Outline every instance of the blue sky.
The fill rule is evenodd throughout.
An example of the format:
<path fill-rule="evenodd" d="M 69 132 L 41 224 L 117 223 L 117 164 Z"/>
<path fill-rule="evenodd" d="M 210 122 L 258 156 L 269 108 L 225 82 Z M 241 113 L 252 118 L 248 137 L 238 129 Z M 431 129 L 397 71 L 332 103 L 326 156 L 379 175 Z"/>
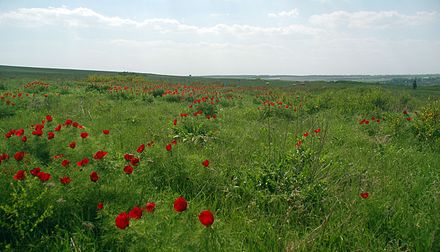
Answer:
<path fill-rule="evenodd" d="M 395 74 L 440 73 L 440 0 L 427 0 L 318 0 L 298 1 L 276 0 L 269 1 L 257 0 L 203 0 L 90 1 L 0 1 L 0 64 L 13 65 L 143 72 L 184 75 L 233 74 Z"/>

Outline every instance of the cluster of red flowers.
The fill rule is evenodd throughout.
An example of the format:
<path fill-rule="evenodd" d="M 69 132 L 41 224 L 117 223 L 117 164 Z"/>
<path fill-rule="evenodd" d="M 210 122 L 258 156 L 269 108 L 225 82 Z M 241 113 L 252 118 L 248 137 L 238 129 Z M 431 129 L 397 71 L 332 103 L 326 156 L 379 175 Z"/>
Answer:
<path fill-rule="evenodd" d="M 306 131 L 308 132 L 303 133 L 302 138 L 298 140 L 297 141 L 295 145 L 296 148 L 299 149 L 301 147 L 304 142 L 306 138 L 310 136 L 310 132 Z M 312 131 L 314 132 L 316 136 L 317 135 L 321 132 L 321 128 L 318 128 L 314 130 Z"/>
<path fill-rule="evenodd" d="M 369 120 L 365 118 L 360 121 L 359 122 L 360 125 L 368 125 L 370 124 L 370 120 Z M 384 119 L 380 119 L 373 116 L 372 118 L 371 116 L 371 122 L 374 122 L 379 123 Z"/>
<path fill-rule="evenodd" d="M 120 229 L 126 229 L 130 224 L 130 219 L 138 220 L 138 219 L 142 218 L 143 212 L 144 211 L 149 213 L 153 213 L 157 205 L 153 202 L 148 202 L 145 207 L 142 208 L 138 206 L 133 207 L 129 212 L 123 212 L 119 213 L 115 219 L 115 225 Z M 201 224 L 207 227 L 211 226 L 214 221 L 214 216 L 212 212 L 208 210 L 202 210 L 198 217 Z M 181 197 L 176 198 L 173 204 L 173 207 L 175 211 L 180 213 L 185 211 L 188 207 L 188 202 L 184 197 L 180 196 Z M 98 205 L 98 209 L 102 209 L 104 204 L 100 203 Z"/>

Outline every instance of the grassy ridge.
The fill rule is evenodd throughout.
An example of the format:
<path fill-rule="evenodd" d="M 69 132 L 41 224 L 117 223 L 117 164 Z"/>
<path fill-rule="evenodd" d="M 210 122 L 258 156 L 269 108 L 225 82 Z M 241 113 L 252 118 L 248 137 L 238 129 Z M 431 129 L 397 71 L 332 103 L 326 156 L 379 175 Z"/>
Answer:
<path fill-rule="evenodd" d="M 23 128 L 28 139 L 24 144 L 16 134 L 0 141 L 0 154 L 8 153 L 10 158 L 0 163 L 0 247 L 13 250 L 153 251 L 157 250 L 174 251 L 389 251 L 440 251 L 440 204 L 439 173 L 440 161 L 439 86 L 419 87 L 416 91 L 400 86 L 382 86 L 370 84 L 319 83 L 282 87 L 252 86 L 225 86 L 218 82 L 213 83 L 176 81 L 146 79 L 134 82 L 88 82 L 85 76 L 27 84 L 28 76 L 18 76 L 2 80 L 0 132 L 4 135 L 12 130 Z M 127 229 L 121 230 L 114 225 L 117 214 L 152 201 L 157 204 L 154 214 L 144 212 L 140 220 L 131 219 Z M 215 222 L 209 229 L 201 225 L 197 216 L 205 208 L 214 212 Z M 123 158 L 127 152 L 140 158 L 140 163 L 129 176 L 122 169 L 130 163 Z M 173 201 L 182 194 L 190 204 L 186 211 L 178 213 L 173 210 Z M 45 183 L 28 173 L 37 166 L 53 176 Z M 30 134 L 47 115 L 53 116 L 53 122 L 46 122 L 41 137 Z M 26 170 L 26 179 L 19 181 L 12 179 L 18 170 Z M 85 126 L 80 128 L 64 125 L 67 118 Z M 92 157 L 99 150 L 108 151 L 107 156 L 99 160 Z M 13 156 L 18 150 L 26 153 L 23 161 L 17 161 Z M 97 183 L 90 181 L 89 174 L 95 170 L 100 177 Z M 142 154 L 136 152 L 137 147 L 154 141 Z M 68 175 L 73 182 L 63 186 L 58 179 Z M 80 168 L 76 163 L 88 156 L 90 163 Z M 72 161 L 67 168 L 60 165 L 63 158 Z M 55 138 L 47 140 L 49 130 L 55 132 Z M 73 150 L 67 146 L 74 140 L 78 146 Z M 87 131 L 90 137 L 83 139 L 78 135 Z M 59 124 L 63 125 L 60 132 L 52 130 Z M 201 164 L 206 158 L 210 162 L 207 168 Z M 99 202 L 104 204 L 103 210 L 96 209 Z M 103 129 L 110 129 L 109 136 L 102 133 Z M 172 147 L 171 152 L 164 149 L 169 143 Z M 366 192 L 369 198 L 363 198 L 359 195 Z M 53 157 L 63 153 L 62 159 Z"/>

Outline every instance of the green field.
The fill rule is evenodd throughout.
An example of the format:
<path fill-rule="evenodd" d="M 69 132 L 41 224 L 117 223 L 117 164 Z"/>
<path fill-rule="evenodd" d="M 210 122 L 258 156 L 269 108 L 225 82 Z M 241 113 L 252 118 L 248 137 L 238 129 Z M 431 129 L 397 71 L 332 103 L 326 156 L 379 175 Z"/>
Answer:
<path fill-rule="evenodd" d="M 1 66 L 0 71 L 0 186 L 0 250 L 9 251 L 440 251 L 440 85 L 420 85 L 416 90 L 407 85 L 388 85 L 347 81 L 337 82 L 315 81 L 305 82 L 227 79 L 90 71 L 9 67 Z M 212 225 L 203 226 L 198 215 L 204 210 L 210 210 L 215 218 Z M 184 211 L 173 204 L 182 195 L 188 204 Z M 148 202 L 155 202 L 155 209 L 146 208 Z"/>

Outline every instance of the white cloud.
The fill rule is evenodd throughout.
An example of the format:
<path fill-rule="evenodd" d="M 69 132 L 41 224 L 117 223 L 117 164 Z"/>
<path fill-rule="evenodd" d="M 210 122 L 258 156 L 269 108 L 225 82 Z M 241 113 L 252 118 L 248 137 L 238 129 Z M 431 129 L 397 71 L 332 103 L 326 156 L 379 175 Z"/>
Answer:
<path fill-rule="evenodd" d="M 351 28 L 388 28 L 396 26 L 417 25 L 434 21 L 440 19 L 440 15 L 437 11 L 429 12 L 418 12 L 413 15 L 408 15 L 402 14 L 396 11 L 360 11 L 356 12 L 336 11 L 335 12 L 317 15 L 312 15 L 309 19 L 310 23 L 314 25 L 330 28 L 346 27 Z"/>
<path fill-rule="evenodd" d="M 268 13 L 268 16 L 272 18 L 290 17 L 295 17 L 299 16 L 299 12 L 297 8 L 287 11 L 283 11 L 276 13 Z"/>
<path fill-rule="evenodd" d="M 265 27 L 249 25 L 233 24 L 217 24 L 213 26 L 205 27 L 185 24 L 175 19 L 153 18 L 140 21 L 114 16 L 106 16 L 87 8 L 81 8 L 69 9 L 65 7 L 56 8 L 51 7 L 47 8 L 22 8 L 17 10 L 4 13 L 0 13 L 0 24 L 4 23 L 28 26 L 61 25 L 72 27 L 97 27 L 101 26 L 108 27 L 116 27 L 155 30 L 162 33 L 183 32 L 199 34 L 224 34 L 241 36 L 248 35 L 287 35 L 292 34 L 315 35 L 321 32 L 321 29 L 302 25 L 293 25 L 270 27 Z M 292 15 L 293 11 L 287 12 L 281 12 L 283 16 Z"/>

